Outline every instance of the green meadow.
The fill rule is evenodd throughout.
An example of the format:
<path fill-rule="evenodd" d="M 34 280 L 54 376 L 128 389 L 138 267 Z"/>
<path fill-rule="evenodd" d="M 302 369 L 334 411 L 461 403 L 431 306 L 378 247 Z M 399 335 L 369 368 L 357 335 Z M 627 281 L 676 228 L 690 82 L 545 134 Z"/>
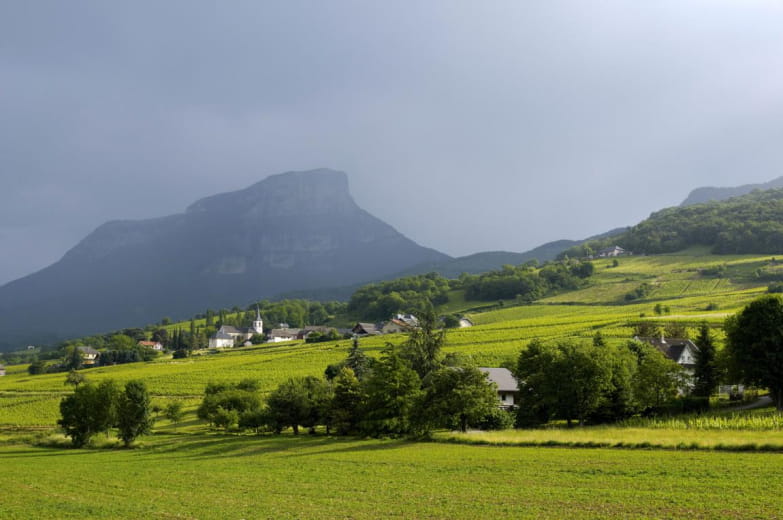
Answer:
<path fill-rule="evenodd" d="M 146 439 L 140 449 L 69 450 L 15 445 L 2 447 L 0 516 L 5 519 L 52 518 L 450 518 L 768 518 L 777 517 L 783 507 L 783 455 L 773 454 L 678 451 L 502 447 L 303 436 L 299 438 L 203 435 L 161 435 Z"/>

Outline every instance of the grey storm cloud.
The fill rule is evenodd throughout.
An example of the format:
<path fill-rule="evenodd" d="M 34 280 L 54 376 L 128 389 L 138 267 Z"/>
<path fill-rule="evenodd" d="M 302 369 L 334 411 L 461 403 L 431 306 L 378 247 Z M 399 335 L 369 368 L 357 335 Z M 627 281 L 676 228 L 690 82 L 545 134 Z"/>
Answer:
<path fill-rule="evenodd" d="M 254 2 L 169 1 L 165 2 L 4 2 L 0 7 L 0 170 L 2 177 L 0 283 L 45 267 L 105 220 L 150 217 L 179 212 L 196 199 L 214 193 L 242 188 L 276 172 L 322 167 L 346 170 L 357 203 L 420 243 L 456 256 L 484 250 L 525 250 L 550 240 L 583 237 L 640 221 L 652 211 L 679 203 L 693 187 L 767 181 L 783 172 L 783 7 L 773 1 L 517 2 L 489 2 Z"/>

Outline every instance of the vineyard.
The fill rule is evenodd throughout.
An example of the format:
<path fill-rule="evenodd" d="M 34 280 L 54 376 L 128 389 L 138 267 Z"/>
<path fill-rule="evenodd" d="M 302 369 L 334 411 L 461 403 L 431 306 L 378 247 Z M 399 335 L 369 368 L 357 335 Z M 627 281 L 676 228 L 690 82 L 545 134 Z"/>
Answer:
<path fill-rule="evenodd" d="M 753 272 L 770 261 L 764 257 L 732 257 L 665 255 L 653 257 L 623 257 L 615 268 L 598 262 L 594 286 L 527 305 L 497 304 L 492 311 L 469 314 L 476 327 L 448 330 L 445 350 L 470 358 L 478 366 L 496 366 L 516 358 L 529 341 L 535 338 L 546 340 L 578 338 L 588 341 L 599 331 L 609 344 L 618 344 L 632 338 L 634 324 L 642 320 L 664 323 L 675 320 L 693 329 L 706 320 L 713 327 L 718 338 L 722 338 L 721 329 L 724 318 L 767 290 L 759 281 L 754 285 L 746 282 Z M 345 358 L 350 345 L 349 339 L 333 342 L 306 344 L 299 342 L 253 346 L 218 352 L 206 351 L 187 359 L 175 360 L 168 355 L 151 362 L 86 369 L 82 373 L 94 382 L 111 377 L 120 383 L 133 379 L 144 379 L 155 399 L 198 398 L 208 382 L 233 381 L 249 378 L 259 380 L 262 391 L 267 392 L 291 376 L 322 375 L 326 366 Z M 29 376 L 25 366 L 9 366 L 7 376 L 0 378 L 0 426 L 42 426 L 55 424 L 60 397 L 68 391 L 62 373 Z M 637 286 L 641 280 L 653 280 L 654 289 L 645 300 L 618 305 L 612 285 L 623 288 Z M 362 338 L 360 345 L 371 356 L 377 357 L 388 342 L 400 344 L 405 337 L 392 335 Z M 477 307 L 476 302 L 465 301 L 460 291 L 452 291 L 448 309 Z M 715 266 L 726 266 L 724 271 L 735 278 L 706 278 L 700 273 Z M 653 312 L 657 303 L 669 311 L 660 315 Z M 601 291 L 607 292 L 605 298 L 598 297 Z"/>

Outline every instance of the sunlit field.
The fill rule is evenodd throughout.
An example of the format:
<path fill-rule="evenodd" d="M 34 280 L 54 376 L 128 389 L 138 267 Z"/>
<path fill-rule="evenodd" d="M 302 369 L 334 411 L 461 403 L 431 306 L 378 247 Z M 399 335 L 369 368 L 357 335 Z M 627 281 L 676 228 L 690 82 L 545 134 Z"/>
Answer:
<path fill-rule="evenodd" d="M 396 440 L 364 440 L 303 436 L 268 437 L 205 435 L 163 435 L 144 438 L 142 448 L 127 450 L 71 450 L 13 445 L 0 447 L 2 461 L 0 515 L 3 519 L 52 518 L 466 518 L 655 518 L 775 518 L 783 508 L 783 456 L 777 454 L 682 451 L 501 447 L 408 442 Z"/>

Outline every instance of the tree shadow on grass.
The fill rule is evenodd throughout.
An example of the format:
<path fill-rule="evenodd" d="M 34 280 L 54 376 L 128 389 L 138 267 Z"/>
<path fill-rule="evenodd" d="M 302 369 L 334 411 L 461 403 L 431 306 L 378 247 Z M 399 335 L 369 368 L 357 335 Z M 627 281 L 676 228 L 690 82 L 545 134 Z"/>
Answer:
<path fill-rule="evenodd" d="M 304 434 L 299 436 L 285 435 L 242 436 L 218 435 L 196 440 L 174 439 L 163 444 L 158 444 L 150 453 L 180 455 L 184 458 L 193 460 L 202 459 L 256 456 L 275 453 L 290 452 L 288 456 L 303 458 L 331 453 L 341 453 L 360 452 L 392 449 L 413 442 L 408 440 L 375 440 L 352 437 L 312 436 Z"/>

